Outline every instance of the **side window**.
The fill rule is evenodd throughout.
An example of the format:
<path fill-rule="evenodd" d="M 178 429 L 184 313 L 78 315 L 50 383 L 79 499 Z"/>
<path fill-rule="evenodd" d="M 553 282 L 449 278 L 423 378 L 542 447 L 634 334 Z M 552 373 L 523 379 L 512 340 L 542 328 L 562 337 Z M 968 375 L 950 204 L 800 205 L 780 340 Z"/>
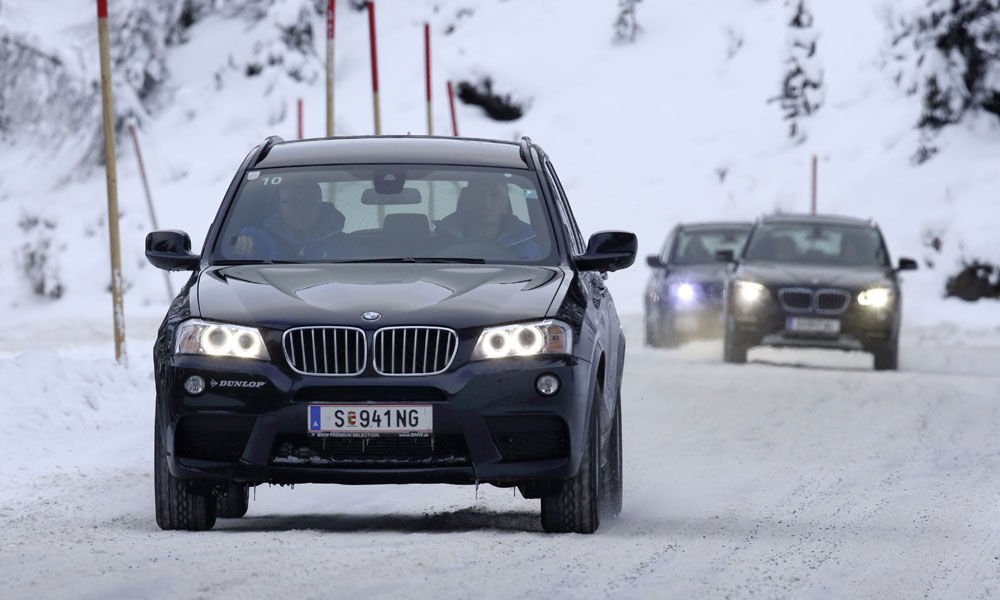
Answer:
<path fill-rule="evenodd" d="M 572 246 L 572 250 L 573 254 L 583 254 L 586 249 L 583 239 L 569 205 L 567 198 L 559 180 L 551 163 L 546 160 L 544 166 L 548 177 L 555 186 L 554 190 L 560 216 L 567 238 Z"/>

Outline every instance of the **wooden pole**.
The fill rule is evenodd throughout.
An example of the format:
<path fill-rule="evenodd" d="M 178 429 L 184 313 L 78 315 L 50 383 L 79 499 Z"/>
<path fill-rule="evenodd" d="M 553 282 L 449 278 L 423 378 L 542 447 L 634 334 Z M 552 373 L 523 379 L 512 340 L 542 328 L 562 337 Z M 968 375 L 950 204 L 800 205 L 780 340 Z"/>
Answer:
<path fill-rule="evenodd" d="M 303 135 L 303 102 L 302 98 L 297 98 L 297 139 L 302 140 L 304 136 Z"/>
<path fill-rule="evenodd" d="M 427 128 L 427 133 L 429 136 L 433 135 L 432 100 L 431 67 L 430 30 L 429 23 L 424 22 L 424 47 L 425 69 L 426 108 Z"/>
<path fill-rule="evenodd" d="M 367 5 L 369 25 L 371 64 L 373 99 L 374 131 L 374 135 L 381 135 L 379 95 L 378 75 L 376 42 L 375 11 L 375 3 L 368 0 Z"/>
<path fill-rule="evenodd" d="M 812 155 L 812 166 L 811 173 L 812 171 L 811 184 L 811 213 L 816 215 L 817 209 L 817 199 L 818 177 L 818 166 L 817 155 Z"/>
<path fill-rule="evenodd" d="M 326 137 L 334 137 L 334 42 L 335 20 L 335 0 L 328 0 L 327 11 L 327 46 L 326 50 L 327 56 L 326 91 L 327 100 L 326 107 Z"/>
<path fill-rule="evenodd" d="M 134 125 L 130 123 L 128 129 L 133 142 L 134 148 L 145 195 L 148 210 L 153 230 L 158 230 L 159 226 L 157 220 L 146 173 L 140 147 Z M 162 271 L 168 296 L 168 303 L 172 301 L 175 295 L 168 271 Z"/>
<path fill-rule="evenodd" d="M 458 137 L 458 132 L 455 108 L 454 99 L 454 94 L 452 82 L 449 80 L 447 83 L 447 90 L 449 101 L 450 112 L 453 136 Z"/>
<path fill-rule="evenodd" d="M 107 18 L 107 0 L 97 0 L 99 47 L 101 76 L 103 128 L 105 158 L 109 237 L 111 261 L 111 275 L 115 352 L 116 361 L 120 364 L 127 364 L 127 355 L 125 347 L 125 335 L 120 248 L 117 191 L 116 159 L 114 129 L 114 117 L 111 87 L 111 78 Z"/>

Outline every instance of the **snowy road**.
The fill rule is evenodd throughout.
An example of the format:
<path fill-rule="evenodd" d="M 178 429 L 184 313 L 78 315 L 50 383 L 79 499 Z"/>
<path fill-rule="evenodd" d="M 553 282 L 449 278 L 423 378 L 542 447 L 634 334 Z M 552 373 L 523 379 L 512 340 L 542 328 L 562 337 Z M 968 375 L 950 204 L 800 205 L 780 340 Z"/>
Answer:
<path fill-rule="evenodd" d="M 21 392 L 0 392 L 7 423 L 0 426 L 6 460 L 0 467 L 0 574 L 4 598 L 66 598 L 497 597 L 774 598 L 791 597 L 984 598 L 1000 596 L 1000 402 L 997 397 L 1000 337 L 965 346 L 912 331 L 904 340 L 901 373 L 873 373 L 867 355 L 754 350 L 747 366 L 721 365 L 719 343 L 702 342 L 674 351 L 645 351 L 633 334 L 625 387 L 626 506 L 622 516 L 591 536 L 541 534 L 536 504 L 499 489 L 437 486 L 259 488 L 246 519 L 222 521 L 208 533 L 160 532 L 152 519 L 151 392 L 146 356 L 134 356 L 130 371 L 42 351 L 0 361 L 0 375 L 19 378 Z M 33 381 L 56 360 L 60 380 Z M 82 409 L 62 406 L 75 396 Z"/>

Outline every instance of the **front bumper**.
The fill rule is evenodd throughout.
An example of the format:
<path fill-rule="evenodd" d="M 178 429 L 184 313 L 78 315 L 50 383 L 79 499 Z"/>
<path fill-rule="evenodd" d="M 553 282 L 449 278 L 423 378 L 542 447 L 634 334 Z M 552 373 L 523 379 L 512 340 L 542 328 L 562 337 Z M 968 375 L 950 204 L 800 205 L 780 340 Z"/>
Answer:
<path fill-rule="evenodd" d="M 591 392 L 591 365 L 572 357 L 486 360 L 467 363 L 440 375 L 420 377 L 331 377 L 300 375 L 274 363 L 193 356 L 171 356 L 158 386 L 158 401 L 169 470 L 175 477 L 206 482 L 236 481 L 250 483 L 491 483 L 505 485 L 538 480 L 565 479 L 576 473 L 581 460 Z M 434 434 L 428 438 L 380 438 L 376 440 L 309 437 L 306 430 L 310 404 L 432 404 Z M 538 395 L 534 381 L 543 373 L 553 373 L 562 381 L 559 391 L 551 398 Z M 183 382 L 192 375 L 201 375 L 209 383 L 205 392 L 194 397 L 183 390 Z"/>
<path fill-rule="evenodd" d="M 748 307 L 733 302 L 727 308 L 726 326 L 730 335 L 735 335 L 741 343 L 749 347 L 763 345 L 779 347 L 820 348 L 872 352 L 876 351 L 895 340 L 898 334 L 899 322 L 898 303 L 884 309 L 873 309 L 859 305 L 854 300 L 841 314 L 819 314 L 811 312 L 791 312 L 784 310 L 774 299 L 767 299 L 756 305 Z M 805 333 L 788 330 L 789 318 L 832 319 L 839 321 L 839 333 Z"/>

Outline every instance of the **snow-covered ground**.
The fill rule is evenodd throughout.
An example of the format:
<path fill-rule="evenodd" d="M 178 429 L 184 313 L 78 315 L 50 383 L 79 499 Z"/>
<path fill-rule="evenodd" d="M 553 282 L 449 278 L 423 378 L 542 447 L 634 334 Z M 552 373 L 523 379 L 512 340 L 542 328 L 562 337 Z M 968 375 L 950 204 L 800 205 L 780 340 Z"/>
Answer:
<path fill-rule="evenodd" d="M 700 341 L 670 352 L 641 349 L 638 317 L 626 322 L 631 341 L 624 386 L 626 499 L 623 514 L 592 536 L 543 534 L 538 523 L 538 504 L 493 487 L 431 486 L 333 486 L 259 487 L 246 518 L 222 521 L 207 533 L 162 532 L 153 520 L 152 468 L 152 384 L 148 366 L 151 333 L 131 337 L 133 363 L 128 369 L 85 356 L 108 339 L 100 334 L 63 348 L 27 352 L 0 360 L 0 374 L 13 383 L 0 391 L 0 432 L 5 456 L 0 469 L 0 576 L 6 598 L 476 597 L 645 598 L 992 598 L 999 594 L 1000 516 L 1000 406 L 996 401 L 1000 336 L 965 344 L 945 330 L 907 330 L 898 373 L 873 373 L 867 354 L 754 350 L 746 367 L 721 364 L 719 343 Z M 42 347 L 62 329 L 55 324 L 34 340 Z"/>

